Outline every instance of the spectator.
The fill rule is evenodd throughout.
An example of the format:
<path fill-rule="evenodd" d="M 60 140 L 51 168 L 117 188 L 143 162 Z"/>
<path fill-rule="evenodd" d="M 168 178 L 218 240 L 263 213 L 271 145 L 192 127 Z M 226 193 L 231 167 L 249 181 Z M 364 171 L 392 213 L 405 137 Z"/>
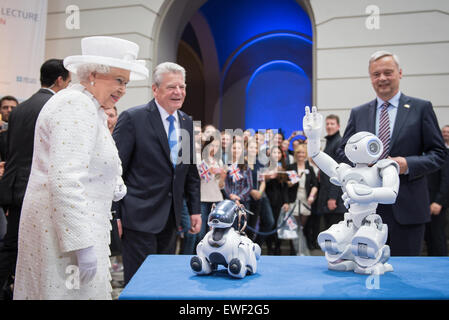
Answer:
<path fill-rule="evenodd" d="M 117 122 L 118 116 L 117 109 L 115 105 L 113 108 L 104 108 L 104 111 L 108 117 L 107 120 L 107 122 L 108 128 L 111 134 L 112 134 L 113 131 Z"/>
<path fill-rule="evenodd" d="M 287 176 L 284 172 L 286 168 L 285 161 L 282 156 L 282 152 L 279 146 L 273 146 L 270 151 L 270 167 L 271 171 L 265 176 L 266 186 L 266 193 L 272 209 L 274 221 L 276 227 L 281 210 L 288 211 L 289 207 L 288 195 Z M 269 254 L 281 255 L 281 241 L 278 237 L 277 232 L 267 238 L 266 241 Z M 274 251 L 273 248 L 273 242 L 274 244 Z"/>
<path fill-rule="evenodd" d="M 12 96 L 5 96 L 0 99 L 0 163 L 4 168 L 4 162 L 6 161 L 7 151 L 7 142 L 8 136 L 7 138 L 8 132 L 7 134 L 9 115 L 14 108 L 19 104 L 16 98 Z"/>
<path fill-rule="evenodd" d="M 343 203 L 342 196 L 342 190 L 340 186 L 337 186 L 331 183 L 328 176 L 323 172 L 319 171 L 320 181 L 320 186 L 317 207 L 317 213 L 324 216 L 324 226 L 326 230 L 332 225 L 337 223 L 343 220 L 346 209 Z M 325 121 L 326 129 L 326 143 L 323 152 L 329 155 L 332 159 L 336 160 L 337 156 L 336 153 L 341 141 L 339 117 L 331 114 L 327 116 Z"/>
<path fill-rule="evenodd" d="M 186 95 L 185 70 L 181 65 L 164 61 L 154 69 L 152 87 L 154 99 L 147 104 L 131 108 L 121 112 L 113 134 L 123 166 L 123 177 L 129 193 L 117 204 L 121 215 L 118 226 L 122 239 L 122 253 L 125 285 L 129 281 L 149 254 L 174 254 L 176 250 L 176 243 L 178 231 L 181 225 L 183 201 L 185 196 L 190 216 L 191 228 L 188 232 L 199 233 L 201 226 L 200 190 L 200 180 L 194 160 L 195 156 L 193 128 L 193 120 L 181 110 Z M 188 141 L 180 142 L 180 138 L 188 136 Z"/>
<path fill-rule="evenodd" d="M 286 171 L 294 170 L 299 177 L 299 181 L 289 181 L 287 182 L 289 189 L 288 188 L 289 202 L 292 203 L 297 203 L 293 214 L 298 221 L 298 225 L 304 228 L 306 225 L 308 218 L 311 214 L 311 207 L 317 197 L 318 191 L 318 184 L 314 169 L 313 168 L 307 159 L 307 148 L 305 144 L 302 144 L 295 149 L 295 155 L 296 163 L 287 166 Z M 311 242 L 310 235 L 305 234 L 309 247 L 311 247 Z"/>
<path fill-rule="evenodd" d="M 283 154 L 284 160 L 285 158 L 286 165 L 288 165 L 292 164 L 295 160 L 293 155 L 290 155 L 289 150 L 289 146 L 290 144 L 289 140 L 283 140 L 281 144 L 281 149 Z"/>
<path fill-rule="evenodd" d="M 9 95 L 5 96 L 3 96 L 0 100 L 0 131 L 7 130 L 8 127 L 9 115 L 14 108 L 19 104 L 18 100 L 14 97 Z"/>
<path fill-rule="evenodd" d="M 360 131 L 368 131 L 379 136 L 384 145 L 384 152 L 381 158 L 387 157 L 392 160 L 397 162 L 400 168 L 400 183 L 399 192 L 395 203 L 391 205 L 380 204 L 377 208 L 377 212 L 388 227 L 389 238 L 387 243 L 390 247 L 392 256 L 420 256 L 424 236 L 425 224 L 430 221 L 428 190 L 425 176 L 430 173 L 439 169 L 444 162 L 446 154 L 444 143 L 431 102 L 407 96 L 399 91 L 399 86 L 402 73 L 397 56 L 385 51 L 378 51 L 373 54 L 369 61 L 369 73 L 372 85 L 377 96 L 374 100 L 351 110 L 347 126 L 338 151 L 339 162 L 345 161 L 350 162 L 344 155 L 344 147 L 351 136 Z M 381 120 L 386 125 L 380 126 Z"/>
<path fill-rule="evenodd" d="M 223 196 L 220 190 L 224 188 L 224 181 L 226 177 L 226 171 L 219 155 L 221 144 L 220 140 L 211 136 L 209 140 L 205 142 L 202 151 L 202 156 L 203 162 L 198 165 L 198 168 L 201 180 L 201 202 L 202 224 L 201 230 L 197 237 L 196 244 L 204 237 L 208 230 L 208 224 L 207 226 L 208 217 L 213 205 L 223 200 Z M 206 165 L 203 168 L 202 165 Z"/>
<path fill-rule="evenodd" d="M 266 184 L 263 175 L 266 167 L 261 164 L 258 158 L 258 144 L 255 138 L 250 138 L 248 141 L 248 151 L 247 160 L 248 166 L 251 170 L 253 186 L 250 192 L 251 199 L 250 200 L 250 211 L 255 214 L 248 217 L 248 225 L 254 229 L 256 225 L 259 221 L 259 231 L 265 233 L 274 229 L 275 223 L 273 215 L 269 201 L 265 193 Z M 250 238 L 262 247 L 265 240 L 266 236 L 262 235 L 255 235 L 252 231 L 248 230 L 247 233 Z"/>
<path fill-rule="evenodd" d="M 249 208 L 250 193 L 253 185 L 251 172 L 247 164 L 244 160 L 243 153 L 243 143 L 235 141 L 232 145 L 232 159 L 231 164 L 228 168 L 225 180 L 225 183 L 223 191 L 225 198 L 235 201 L 238 204 L 242 204 L 245 208 Z"/>
<path fill-rule="evenodd" d="M 117 222 L 118 213 L 113 208 L 111 209 L 113 218 L 111 221 L 111 240 L 110 244 L 111 258 L 111 268 L 112 272 L 123 272 L 123 266 L 121 260 L 121 243 L 118 231 Z M 104 111 L 107 116 L 107 125 L 110 132 L 112 134 L 116 124 L 118 117 L 117 109 L 115 105 L 113 108 L 109 108 L 102 106 Z"/>
<path fill-rule="evenodd" d="M 442 129 L 442 134 L 445 144 L 446 148 L 449 148 L 449 125 L 445 125 Z"/>
<path fill-rule="evenodd" d="M 0 182 L 0 204 L 7 209 L 8 214 L 7 219 L 7 232 L 4 239 L 4 245 L 0 250 L 0 288 L 2 288 L 15 272 L 17 258 L 19 221 L 32 164 L 36 122 L 41 110 L 48 100 L 57 92 L 67 87 L 71 79 L 69 72 L 64 68 L 62 60 L 56 59 L 50 59 L 43 63 L 40 69 L 40 76 L 41 88 L 32 96 L 27 100 L 18 105 L 8 116 L 8 149 L 4 174 Z"/>
<path fill-rule="evenodd" d="M 232 136 L 227 132 L 222 130 L 221 135 L 222 160 L 225 165 L 227 165 L 231 163 L 231 155 L 232 151 L 231 147 L 232 143 Z"/>
<path fill-rule="evenodd" d="M 427 252 L 429 256 L 448 256 L 447 246 L 446 223 L 447 208 L 449 207 L 449 156 L 446 156 L 446 160 L 441 169 L 427 175 L 429 191 L 431 221 L 426 224 L 425 236 L 425 240 L 427 247 Z"/>

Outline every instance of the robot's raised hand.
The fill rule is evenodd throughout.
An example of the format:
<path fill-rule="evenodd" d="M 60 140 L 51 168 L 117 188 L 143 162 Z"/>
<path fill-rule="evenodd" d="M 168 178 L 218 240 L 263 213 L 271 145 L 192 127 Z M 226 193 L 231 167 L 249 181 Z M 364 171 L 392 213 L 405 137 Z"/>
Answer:
<path fill-rule="evenodd" d="M 305 106 L 305 115 L 303 119 L 303 130 L 307 138 L 311 140 L 320 140 L 323 123 L 323 118 L 321 114 L 317 112 L 317 108 L 313 105 L 311 113 L 309 106 Z"/>

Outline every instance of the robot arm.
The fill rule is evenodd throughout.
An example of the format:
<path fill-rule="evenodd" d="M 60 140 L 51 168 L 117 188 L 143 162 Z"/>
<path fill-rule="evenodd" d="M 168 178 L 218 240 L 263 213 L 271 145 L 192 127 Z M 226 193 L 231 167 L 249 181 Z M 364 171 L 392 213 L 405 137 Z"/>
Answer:
<path fill-rule="evenodd" d="M 378 187 L 372 188 L 368 186 L 356 183 L 348 183 L 346 186 L 346 192 L 347 196 L 350 200 L 349 203 L 368 203 L 375 202 L 385 204 L 393 204 L 396 200 L 399 188 L 399 178 L 397 168 L 393 166 L 389 166 L 381 169 L 381 173 L 382 179 L 382 187 Z"/>
<path fill-rule="evenodd" d="M 317 109 L 314 105 L 312 108 L 312 112 L 310 112 L 310 108 L 307 105 L 305 108 L 305 115 L 303 119 L 303 129 L 305 134 L 307 138 L 307 149 L 309 155 L 320 169 L 334 181 L 338 180 L 337 170 L 338 165 L 336 161 L 334 160 L 328 155 L 320 151 L 320 140 L 322 129 L 323 119 L 322 115 L 317 112 Z"/>

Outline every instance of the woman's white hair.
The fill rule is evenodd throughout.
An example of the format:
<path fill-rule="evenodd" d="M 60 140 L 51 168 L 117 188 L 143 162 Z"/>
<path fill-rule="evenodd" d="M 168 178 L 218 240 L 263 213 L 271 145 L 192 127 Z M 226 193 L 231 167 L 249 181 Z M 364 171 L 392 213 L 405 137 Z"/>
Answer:
<path fill-rule="evenodd" d="M 370 67 L 371 63 L 380 59 L 387 56 L 391 56 L 399 69 L 400 69 L 399 60 L 399 58 L 394 54 L 390 52 L 382 50 L 378 51 L 377 51 L 372 54 L 369 60 L 369 65 Z"/>
<path fill-rule="evenodd" d="M 88 81 L 89 79 L 89 75 L 93 73 L 95 73 L 106 74 L 110 72 L 110 67 L 106 65 L 89 63 L 90 64 L 84 64 L 79 66 L 77 69 L 76 75 L 79 81 Z"/>
<path fill-rule="evenodd" d="M 186 74 L 185 69 L 181 66 L 175 63 L 169 62 L 164 62 L 156 66 L 156 67 L 153 72 L 153 76 L 152 80 L 154 85 L 155 84 L 158 88 L 162 82 L 163 75 L 167 74 L 168 73 L 181 73 L 183 77 L 183 78 L 185 82 L 185 78 Z"/>

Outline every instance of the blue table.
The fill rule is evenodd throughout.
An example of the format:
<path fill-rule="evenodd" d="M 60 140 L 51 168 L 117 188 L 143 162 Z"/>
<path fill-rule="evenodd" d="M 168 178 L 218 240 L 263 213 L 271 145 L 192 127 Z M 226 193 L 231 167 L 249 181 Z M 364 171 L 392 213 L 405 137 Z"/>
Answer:
<path fill-rule="evenodd" d="M 327 263 L 324 257 L 274 256 L 261 256 L 257 273 L 240 280 L 229 277 L 226 270 L 221 267 L 216 273 L 206 276 L 196 276 L 190 268 L 190 255 L 149 255 L 138 271 L 121 293 L 119 300 L 229 300 L 287 300 L 300 299 L 339 300 L 378 299 L 382 300 L 397 299 L 449 299 L 449 257 L 394 257 L 389 260 L 395 271 L 381 276 L 369 276 L 346 272 L 331 271 L 327 269 Z"/>

